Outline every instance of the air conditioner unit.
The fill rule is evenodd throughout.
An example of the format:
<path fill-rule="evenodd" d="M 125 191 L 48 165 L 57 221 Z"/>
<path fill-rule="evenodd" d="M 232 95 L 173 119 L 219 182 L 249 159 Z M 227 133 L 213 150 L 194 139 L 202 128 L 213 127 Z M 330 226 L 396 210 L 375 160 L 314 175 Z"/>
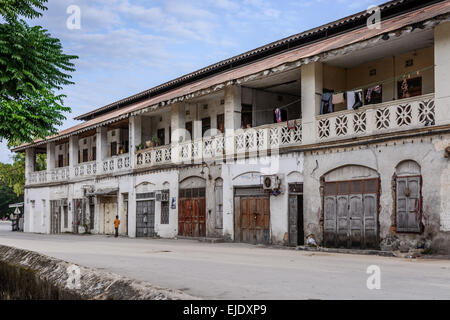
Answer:
<path fill-rule="evenodd" d="M 281 182 L 280 178 L 278 176 L 274 175 L 265 175 L 267 176 L 263 176 L 263 189 L 266 190 L 276 190 L 280 188 Z"/>

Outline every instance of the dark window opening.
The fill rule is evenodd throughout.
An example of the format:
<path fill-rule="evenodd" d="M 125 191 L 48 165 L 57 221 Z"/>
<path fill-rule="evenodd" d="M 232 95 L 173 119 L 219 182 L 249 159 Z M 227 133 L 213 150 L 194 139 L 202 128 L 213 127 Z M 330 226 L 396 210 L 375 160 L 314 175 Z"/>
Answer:
<path fill-rule="evenodd" d="M 159 140 L 159 142 L 161 145 L 165 145 L 165 130 L 163 127 L 162 129 L 158 129 L 157 132 L 157 136 Z"/>
<path fill-rule="evenodd" d="M 112 142 L 111 145 L 111 156 L 116 156 L 118 151 L 117 150 L 117 142 Z"/>
<path fill-rule="evenodd" d="M 186 122 L 185 126 L 186 130 L 189 134 L 189 137 L 186 137 L 186 141 L 188 141 L 193 139 L 193 125 L 191 121 L 190 122 Z"/>
<path fill-rule="evenodd" d="M 211 128 L 211 118 L 210 117 L 202 119 L 202 137 L 204 137 L 206 132 L 210 130 Z"/>
<path fill-rule="evenodd" d="M 241 128 L 243 128 L 243 129 L 252 127 L 253 123 L 253 106 L 248 104 L 242 104 L 241 119 Z"/>

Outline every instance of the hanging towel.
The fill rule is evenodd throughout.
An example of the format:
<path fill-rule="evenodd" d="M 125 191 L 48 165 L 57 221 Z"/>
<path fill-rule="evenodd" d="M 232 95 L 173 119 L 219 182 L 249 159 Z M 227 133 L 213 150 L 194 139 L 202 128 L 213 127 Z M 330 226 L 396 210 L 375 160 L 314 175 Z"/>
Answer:
<path fill-rule="evenodd" d="M 334 105 L 344 103 L 345 99 L 344 98 L 344 93 L 336 93 L 338 94 L 333 94 L 332 101 L 332 102 Z"/>
<path fill-rule="evenodd" d="M 353 110 L 353 106 L 355 103 L 355 91 L 348 91 L 347 94 L 347 109 L 349 110 Z"/>

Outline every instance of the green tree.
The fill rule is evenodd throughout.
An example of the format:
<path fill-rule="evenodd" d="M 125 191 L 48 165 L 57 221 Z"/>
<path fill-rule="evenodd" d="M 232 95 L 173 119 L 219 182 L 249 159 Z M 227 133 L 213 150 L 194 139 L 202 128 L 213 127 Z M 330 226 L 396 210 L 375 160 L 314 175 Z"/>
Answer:
<path fill-rule="evenodd" d="M 60 40 L 52 37 L 46 30 L 39 26 L 31 27 L 18 17 L 34 18 L 41 16 L 40 10 L 47 10 L 44 4 L 48 0 L 0 0 L 0 16 L 5 22 L 0 24 L 0 139 L 7 139 L 10 145 L 17 145 L 24 142 L 30 142 L 37 138 L 45 138 L 58 132 L 57 128 L 65 118 L 64 112 L 69 112 L 70 108 L 63 106 L 63 100 L 65 96 L 57 93 L 63 86 L 72 84 L 70 72 L 75 71 L 73 61 L 77 56 L 64 54 Z"/>
<path fill-rule="evenodd" d="M 2 181 L 0 181 L 0 219 L 6 216 L 6 217 L 13 213 L 15 209 L 13 208 L 9 208 L 9 205 L 15 203 L 22 201 L 17 195 L 9 186 Z"/>
<path fill-rule="evenodd" d="M 0 182 L 5 184 L 7 186 L 19 197 L 23 197 L 24 193 L 25 177 L 25 157 L 23 153 L 19 153 L 14 155 L 12 164 L 6 164 L 0 162 Z M 36 154 L 36 171 L 41 171 L 46 169 L 46 154 Z"/>

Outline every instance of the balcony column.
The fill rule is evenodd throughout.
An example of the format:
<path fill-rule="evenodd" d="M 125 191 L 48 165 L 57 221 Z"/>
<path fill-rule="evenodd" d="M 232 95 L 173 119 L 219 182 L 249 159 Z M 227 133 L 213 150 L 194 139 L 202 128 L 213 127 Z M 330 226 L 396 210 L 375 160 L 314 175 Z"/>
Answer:
<path fill-rule="evenodd" d="M 186 138 L 185 121 L 185 103 L 176 103 L 171 105 L 171 126 L 172 130 L 171 145 L 171 154 L 173 163 L 181 163 L 180 150 L 180 143 L 184 142 Z"/>
<path fill-rule="evenodd" d="M 75 166 L 78 165 L 78 156 L 79 144 L 79 140 L 78 136 L 73 136 L 69 137 L 69 161 L 70 173 L 71 177 L 75 177 Z"/>
<path fill-rule="evenodd" d="M 240 129 L 241 125 L 242 99 L 242 94 L 241 87 L 236 85 L 231 86 L 227 86 L 225 89 L 224 99 L 225 129 L 225 142 L 226 154 L 227 158 L 234 156 L 234 151 L 235 147 L 234 140 L 235 131 Z"/>
<path fill-rule="evenodd" d="M 136 147 L 142 143 L 142 116 L 138 115 L 136 115 L 129 118 L 129 148 L 130 162 L 131 168 L 135 168 L 137 163 L 136 160 L 136 153 L 137 155 Z"/>
<path fill-rule="evenodd" d="M 105 127 L 98 127 L 96 130 L 96 159 L 97 171 L 98 173 L 103 172 L 103 162 L 107 157 L 107 147 L 108 149 L 107 140 L 107 128 Z"/>
<path fill-rule="evenodd" d="M 435 97 L 436 125 L 450 124 L 450 96 L 447 89 L 450 87 L 450 79 L 448 75 L 450 74 L 450 21 L 436 26 L 435 31 L 434 43 L 435 43 Z"/>
<path fill-rule="evenodd" d="M 313 144 L 316 140 L 316 115 L 320 114 L 321 95 L 323 91 L 323 65 L 319 62 L 305 64 L 301 66 L 301 87 L 302 121 L 302 126 L 303 144 Z"/>
<path fill-rule="evenodd" d="M 47 162 L 46 160 L 47 171 L 51 171 L 51 170 L 55 169 L 56 165 L 55 151 L 55 143 L 53 142 L 51 142 L 47 144 L 47 153 L 46 151 Z"/>
<path fill-rule="evenodd" d="M 25 171 L 26 181 L 29 181 L 29 175 L 35 171 L 36 155 L 35 148 L 27 148 L 25 151 Z"/>

